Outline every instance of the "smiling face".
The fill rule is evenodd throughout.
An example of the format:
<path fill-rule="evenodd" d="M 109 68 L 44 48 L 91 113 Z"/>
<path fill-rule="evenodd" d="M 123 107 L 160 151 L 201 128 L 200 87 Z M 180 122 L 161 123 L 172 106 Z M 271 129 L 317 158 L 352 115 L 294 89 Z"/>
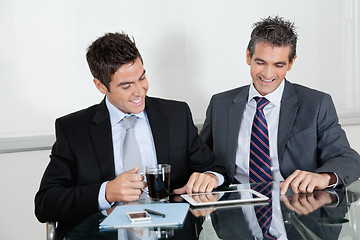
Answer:
<path fill-rule="evenodd" d="M 113 75 L 109 84 L 109 90 L 97 79 L 93 79 L 96 86 L 101 93 L 106 94 L 109 101 L 112 104 L 120 110 L 126 113 L 139 113 L 143 111 L 145 107 L 145 97 L 147 93 L 149 86 L 141 60 L 138 58 L 133 62 L 128 63 L 122 65 Z"/>
<path fill-rule="evenodd" d="M 290 49 L 290 45 L 287 45 L 279 47 L 272 46 L 268 44 L 261 42 L 257 42 L 255 46 L 255 51 L 251 58 L 248 49 L 246 55 L 247 59 L 247 63 L 250 67 L 250 72 L 253 82 L 254 86 L 259 93 L 264 96 L 276 90 L 286 76 L 287 71 L 291 70 L 294 61 L 296 57 L 296 55 L 290 63 L 289 59 Z"/>

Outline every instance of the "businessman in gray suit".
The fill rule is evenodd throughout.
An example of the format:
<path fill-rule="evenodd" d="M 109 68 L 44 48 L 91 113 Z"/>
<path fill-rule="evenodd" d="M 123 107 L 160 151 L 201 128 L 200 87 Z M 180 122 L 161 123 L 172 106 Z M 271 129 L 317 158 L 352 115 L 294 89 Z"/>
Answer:
<path fill-rule="evenodd" d="M 232 182 L 241 183 L 249 182 L 249 162 L 251 129 L 256 109 L 256 102 L 253 97 L 265 97 L 269 102 L 263 110 L 267 120 L 269 144 L 269 155 L 271 166 L 271 176 L 273 181 L 280 181 L 281 193 L 284 194 L 290 186 L 295 193 L 302 192 L 312 192 L 316 189 L 322 189 L 333 186 L 346 186 L 360 177 L 360 155 L 350 147 L 345 133 L 339 124 L 337 114 L 330 95 L 322 92 L 289 82 L 285 78 L 287 71 L 291 70 L 296 57 L 297 34 L 293 23 L 277 16 L 263 19 L 255 24 L 251 36 L 246 53 L 247 64 L 249 65 L 252 79 L 252 84 L 217 94 L 212 97 L 206 113 L 206 119 L 200 135 L 213 151 L 218 159 L 226 166 L 231 175 Z"/>

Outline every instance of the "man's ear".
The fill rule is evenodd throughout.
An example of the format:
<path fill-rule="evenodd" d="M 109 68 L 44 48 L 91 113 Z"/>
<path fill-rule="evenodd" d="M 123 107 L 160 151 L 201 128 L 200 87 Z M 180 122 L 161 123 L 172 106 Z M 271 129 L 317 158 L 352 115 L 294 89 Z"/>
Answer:
<path fill-rule="evenodd" d="M 297 55 L 295 55 L 291 62 L 289 64 L 288 70 L 289 72 L 292 68 L 292 66 L 294 62 L 297 57 Z"/>
<path fill-rule="evenodd" d="M 246 49 L 246 61 L 249 66 L 251 64 L 251 60 L 250 53 L 248 49 Z"/>
<path fill-rule="evenodd" d="M 93 81 L 97 89 L 103 94 L 107 94 L 108 91 L 106 87 L 102 82 L 101 84 L 101 81 L 95 78 L 94 77 Z"/>

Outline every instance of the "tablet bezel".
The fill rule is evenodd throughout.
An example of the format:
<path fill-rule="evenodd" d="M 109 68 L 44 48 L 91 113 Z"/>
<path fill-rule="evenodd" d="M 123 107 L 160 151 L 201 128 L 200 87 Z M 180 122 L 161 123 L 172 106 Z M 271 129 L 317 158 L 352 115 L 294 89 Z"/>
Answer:
<path fill-rule="evenodd" d="M 234 190 L 224 191 L 210 192 L 213 193 L 217 193 L 221 194 L 222 193 L 237 192 L 242 193 L 240 192 L 246 193 L 253 194 L 257 196 L 257 198 L 243 198 L 227 200 L 212 202 L 197 202 L 190 196 L 198 196 L 208 194 L 210 193 L 204 193 L 186 194 L 182 194 L 181 197 L 183 198 L 193 206 L 199 206 L 220 205 L 226 204 L 241 203 L 254 203 L 267 201 L 269 198 L 266 196 L 252 189 L 242 189 L 240 190 Z"/>

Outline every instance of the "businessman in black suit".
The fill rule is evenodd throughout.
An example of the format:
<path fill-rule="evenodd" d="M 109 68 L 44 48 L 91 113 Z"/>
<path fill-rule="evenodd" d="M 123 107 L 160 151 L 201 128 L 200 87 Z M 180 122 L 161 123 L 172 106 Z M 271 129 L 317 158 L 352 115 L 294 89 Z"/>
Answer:
<path fill-rule="evenodd" d="M 203 139 L 213 151 L 216 157 L 229 169 L 231 176 L 231 181 L 244 183 L 249 182 L 249 163 L 250 149 L 251 129 L 256 109 L 256 97 L 265 98 L 270 102 L 264 107 L 264 114 L 268 125 L 269 157 L 272 181 L 281 181 L 281 193 L 284 194 L 290 186 L 295 193 L 302 192 L 311 192 L 315 189 L 323 189 L 329 186 L 346 186 L 360 177 L 360 159 L 359 154 L 350 148 L 345 133 L 339 124 L 334 104 L 328 94 L 296 84 L 291 83 L 285 79 L 286 73 L 291 70 L 296 58 L 297 35 L 293 23 L 276 16 L 263 19 L 255 24 L 251 36 L 246 53 L 246 58 L 252 80 L 252 84 L 234 89 L 214 95 L 211 100 L 207 112 L 203 128 L 200 134 Z"/>
<path fill-rule="evenodd" d="M 87 59 L 97 89 L 106 96 L 101 103 L 60 118 L 56 120 L 56 141 L 52 149 L 50 162 L 43 176 L 39 190 L 35 197 L 35 213 L 40 222 L 50 221 L 67 222 L 78 221 L 92 214 L 110 207 L 114 202 L 125 202 L 137 200 L 145 187 L 144 177 L 139 173 L 140 165 L 125 172 L 122 160 L 122 148 L 125 132 L 122 120 L 131 115 L 135 115 L 137 119 L 134 127 L 135 135 L 141 154 L 141 165 L 159 163 L 166 163 L 171 165 L 171 188 L 176 194 L 196 192 L 208 192 L 227 181 L 227 177 L 225 169 L 217 164 L 213 154 L 199 136 L 193 122 L 189 107 L 186 103 L 150 97 L 147 96 L 148 84 L 141 56 L 133 41 L 125 33 L 108 33 L 98 39 L 88 48 Z"/>

